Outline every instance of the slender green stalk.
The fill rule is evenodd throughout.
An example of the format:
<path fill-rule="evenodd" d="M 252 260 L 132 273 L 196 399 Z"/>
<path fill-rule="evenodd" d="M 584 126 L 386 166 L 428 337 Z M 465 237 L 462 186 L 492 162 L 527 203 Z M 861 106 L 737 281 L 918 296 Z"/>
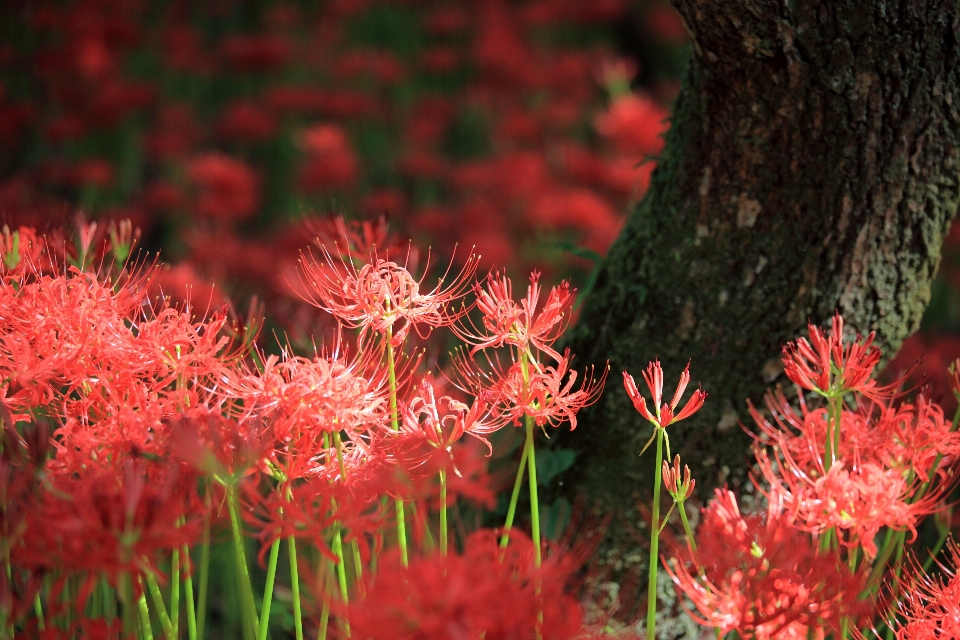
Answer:
<path fill-rule="evenodd" d="M 162 629 L 167 640 L 176 640 L 176 635 L 169 615 L 163 600 L 162 593 L 155 577 L 152 572 L 145 573 L 147 583 Z"/>
<path fill-rule="evenodd" d="M 101 587 L 100 594 L 102 598 L 102 609 L 105 618 L 108 622 L 112 622 L 117 616 L 116 606 L 117 604 L 116 597 L 110 585 L 106 575 L 102 575 L 100 582 Z"/>
<path fill-rule="evenodd" d="M 297 557 L 296 542 L 296 538 L 292 535 L 287 539 L 288 547 L 290 572 L 295 632 L 296 640 L 303 640 L 303 628 L 298 567 Z"/>
<path fill-rule="evenodd" d="M 654 638 L 656 618 L 657 592 L 657 577 L 659 558 L 658 543 L 660 500 L 662 478 L 663 428 L 655 427 L 657 431 L 655 469 L 655 478 L 652 511 L 648 590 L 648 604 L 646 626 L 646 637 L 650 639 Z"/>
<path fill-rule="evenodd" d="M 440 533 L 439 531 L 441 553 L 447 554 L 448 548 L 448 534 L 447 511 L 447 497 L 446 472 L 442 468 L 439 472 L 440 486 Z"/>
<path fill-rule="evenodd" d="M 210 496 L 208 491 L 207 499 L 207 511 L 204 520 L 204 528 L 201 549 L 199 590 L 197 603 L 196 624 L 196 639 L 201 640 L 205 637 L 205 625 L 207 614 L 207 600 L 209 580 L 210 548 L 211 527 Z"/>
<path fill-rule="evenodd" d="M 188 636 L 189 640 L 197 640 L 197 626 L 192 568 L 190 552 L 188 547 L 184 545 L 183 550 L 184 568 L 185 574 L 184 585 L 184 589 L 186 604 L 187 624 Z"/>
<path fill-rule="evenodd" d="M 504 532 L 502 536 L 500 544 L 501 548 L 505 548 L 509 541 L 509 532 L 513 524 L 514 519 L 521 486 L 529 454 L 528 448 L 524 445 L 512 493 L 504 526 Z"/>
<path fill-rule="evenodd" d="M 141 592 L 141 595 L 138 601 L 138 608 L 141 631 L 141 637 L 145 640 L 153 640 L 153 634 L 148 605 L 145 592 Z"/>
<path fill-rule="evenodd" d="M 333 439 L 336 451 L 340 473 L 341 481 L 345 481 L 347 476 L 342 451 L 342 440 L 339 432 L 333 432 Z M 354 563 L 354 572 L 358 583 L 362 580 L 363 574 L 362 562 L 360 557 L 359 546 L 355 539 L 351 541 L 351 548 L 353 553 Z M 334 501 L 334 508 L 336 508 L 336 504 Z"/>
<path fill-rule="evenodd" d="M 539 567 L 542 561 L 541 552 L 540 526 L 538 492 L 534 446 L 534 419 L 528 415 L 525 420 L 526 424 L 526 440 L 525 447 L 528 451 L 528 476 L 530 488 L 531 514 L 531 528 L 534 547 L 535 566 Z"/>
<path fill-rule="evenodd" d="M 330 584 L 331 580 L 331 570 L 327 558 L 321 554 L 320 564 L 323 577 L 323 599 L 320 619 L 317 640 L 326 640 L 331 604 L 331 594 L 332 588 Z"/>
<path fill-rule="evenodd" d="M 278 537 L 273 544 L 270 551 L 270 555 L 267 568 L 267 575 L 262 602 L 258 640 L 266 640 L 269 624 L 270 613 L 274 588 L 280 543 L 280 538 Z"/>
<path fill-rule="evenodd" d="M 243 614 L 243 631 L 245 640 L 254 640 L 259 625 L 246 556 L 242 534 L 240 529 L 235 490 L 234 486 L 229 486 L 227 500 L 232 530 L 238 577 L 238 585 L 241 595 Z"/>
<path fill-rule="evenodd" d="M 680 515 L 686 536 L 692 550 L 696 554 L 697 552 L 697 548 L 695 539 L 685 511 L 684 503 L 682 501 L 677 503 L 677 508 Z"/>
<path fill-rule="evenodd" d="M 399 432 L 397 393 L 397 386 L 394 349 L 392 343 L 392 325 L 387 327 L 386 338 L 388 368 L 390 403 L 391 427 L 394 432 Z M 395 503 L 397 522 L 398 545 L 400 549 L 402 562 L 405 568 L 408 564 L 408 555 L 404 504 L 402 499 L 396 498 Z"/>
<path fill-rule="evenodd" d="M 35 594 L 34 603 L 34 610 L 38 625 L 38 629 L 43 632 L 46 628 L 45 622 L 40 595 L 39 591 Z"/>
<path fill-rule="evenodd" d="M 134 603 L 132 586 L 132 582 L 129 573 L 122 573 L 119 579 L 120 583 L 118 586 L 122 603 L 122 625 L 124 637 L 130 637 L 134 632 L 134 626 L 136 622 L 134 616 Z"/>
<path fill-rule="evenodd" d="M 346 572 L 341 533 L 338 528 L 333 539 L 333 551 L 337 558 L 337 565 L 336 569 L 340 592 L 344 604 L 349 603 L 349 596 L 346 579 Z M 349 622 L 344 618 L 343 623 L 345 637 L 351 637 Z"/>
<path fill-rule="evenodd" d="M 180 584 L 181 580 L 180 575 L 180 554 L 179 549 L 172 550 L 171 569 L 170 617 L 175 637 L 179 637 L 180 599 Z"/>
<path fill-rule="evenodd" d="M 923 568 L 924 572 L 927 572 L 945 543 L 948 536 L 949 536 L 950 530 L 949 526 L 943 529 L 936 543 L 929 551 L 928 557 L 923 562 Z"/>

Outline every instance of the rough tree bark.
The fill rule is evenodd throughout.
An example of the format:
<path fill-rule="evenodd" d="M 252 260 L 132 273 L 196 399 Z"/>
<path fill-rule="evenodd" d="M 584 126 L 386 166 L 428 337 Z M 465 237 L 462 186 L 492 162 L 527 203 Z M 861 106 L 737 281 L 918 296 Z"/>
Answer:
<path fill-rule="evenodd" d="M 688 359 L 694 381 L 710 393 L 705 408 L 691 420 L 669 427 L 672 448 L 695 472 L 701 497 L 711 485 L 742 481 L 749 444 L 738 423 L 747 417 L 745 399 L 761 400 L 765 389 L 781 382 L 780 345 L 800 334 L 808 320 L 822 324 L 837 310 L 860 332 L 876 331 L 878 343 L 890 355 L 918 327 L 938 264 L 942 241 L 957 208 L 960 173 L 960 5 L 954 0 L 837 0 L 673 0 L 693 35 L 694 55 L 650 189 L 610 251 L 594 290 L 587 299 L 569 344 L 581 364 L 610 362 L 611 378 L 601 401 L 584 414 L 577 431 L 559 436 L 557 445 L 578 450 L 577 464 L 561 477 L 564 493 L 583 493 L 617 511 L 631 511 L 636 495 L 650 496 L 652 454 L 637 455 L 651 432 L 631 406 L 619 377 L 625 368 L 636 376 L 656 356 L 663 362 L 668 398 Z"/>

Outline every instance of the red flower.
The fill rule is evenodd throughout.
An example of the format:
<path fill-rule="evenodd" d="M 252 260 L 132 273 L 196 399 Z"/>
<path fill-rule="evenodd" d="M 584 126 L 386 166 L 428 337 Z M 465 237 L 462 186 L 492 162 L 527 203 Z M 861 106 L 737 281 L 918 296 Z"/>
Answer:
<path fill-rule="evenodd" d="M 675 455 L 672 468 L 666 459 L 662 461 L 662 470 L 663 484 L 669 494 L 678 502 L 683 502 L 692 495 L 696 481 L 692 479 L 689 467 L 684 465 L 683 475 L 681 477 L 680 464 L 680 455 Z"/>
<path fill-rule="evenodd" d="M 628 94 L 619 98 L 611 104 L 608 111 L 597 116 L 595 125 L 598 132 L 613 142 L 621 151 L 639 156 L 659 153 L 663 146 L 663 135 L 669 126 L 665 123 L 669 114 L 646 95 Z"/>
<path fill-rule="evenodd" d="M 600 395 L 608 372 L 608 367 L 604 369 L 599 379 L 594 379 L 592 366 L 589 375 L 585 375 L 579 389 L 573 390 L 578 372 L 569 370 L 571 357 L 568 349 L 555 366 L 542 366 L 532 363 L 516 363 L 495 383 L 498 401 L 493 410 L 495 417 L 519 425 L 521 416 L 528 415 L 534 418 L 537 425 L 557 427 L 562 422 L 569 421 L 571 430 L 577 427 L 576 413 L 583 407 L 594 403 Z"/>
<path fill-rule="evenodd" d="M 311 289 L 308 301 L 336 316 L 345 326 L 383 333 L 392 328 L 395 345 L 402 342 L 412 326 L 425 326 L 429 328 L 450 325 L 466 312 L 466 308 L 451 312 L 449 306 L 465 295 L 477 266 L 476 258 L 472 255 L 444 289 L 445 274 L 430 292 L 421 293 L 422 279 L 417 281 L 405 267 L 372 254 L 369 261 L 358 270 L 353 262 L 334 258 L 324 249 L 324 262 L 318 262 L 311 256 L 301 256 L 301 267 Z"/>
<path fill-rule="evenodd" d="M 478 398 L 469 406 L 448 396 L 441 397 L 438 403 L 431 383 L 426 378 L 421 380 L 419 393 L 409 401 L 403 411 L 401 429 L 406 433 L 413 436 L 435 448 L 449 451 L 453 443 L 457 441 L 467 432 L 484 442 L 492 454 L 492 446 L 483 436 L 493 432 L 503 426 L 504 422 L 483 422 L 489 415 L 489 406 L 482 398 Z M 444 410 L 441 414 L 441 406 Z"/>
<path fill-rule="evenodd" d="M 697 532 L 698 549 L 696 554 L 688 550 L 682 554 L 683 558 L 663 563 L 681 593 L 690 598 L 699 613 L 695 618 L 699 623 L 717 628 L 722 636 L 735 629 L 741 637 L 766 638 L 778 637 L 793 625 L 817 628 L 826 625 L 838 630 L 841 617 L 852 617 L 855 621 L 866 609 L 858 599 L 865 581 L 865 574 L 853 574 L 832 554 L 821 556 L 805 535 L 791 526 L 774 499 L 765 515 L 742 515 L 732 491 L 717 489 L 715 498 L 703 512 L 703 520 Z"/>
<path fill-rule="evenodd" d="M 623 372 L 624 386 L 637 411 L 657 428 L 664 428 L 671 424 L 685 419 L 691 416 L 701 408 L 708 394 L 699 389 L 693 394 L 679 414 L 674 413 L 690 380 L 689 363 L 682 374 L 673 398 L 668 406 L 665 402 L 661 405 L 663 381 L 663 375 L 659 359 L 649 364 L 643 375 L 647 385 L 652 394 L 656 415 L 652 414 L 647 408 L 645 400 L 639 391 L 633 377 L 625 371 Z"/>
<path fill-rule="evenodd" d="M 560 354 L 551 347 L 564 331 L 570 319 L 573 295 L 568 282 L 564 281 L 552 288 L 543 308 L 537 309 L 540 296 L 539 272 L 534 271 L 531 276 L 526 298 L 519 304 L 513 301 L 511 280 L 507 276 L 491 273 L 487 278 L 487 285 L 485 289 L 478 284 L 474 286 L 478 307 L 483 314 L 483 332 L 477 327 L 454 326 L 454 330 L 460 338 L 473 346 L 471 353 L 490 347 L 512 345 L 524 351 L 532 347 L 544 352 L 558 362 L 562 360 Z"/>
<path fill-rule="evenodd" d="M 902 595 L 897 605 L 899 614 L 903 617 L 903 622 L 894 622 L 897 640 L 929 640 L 960 637 L 960 578 L 957 573 L 957 569 L 960 564 L 960 549 L 952 539 L 947 544 L 947 551 L 949 558 L 949 566 L 941 564 L 942 576 L 927 576 L 915 560 L 899 590 Z"/>
<path fill-rule="evenodd" d="M 199 157 L 190 162 L 187 169 L 190 178 L 197 186 L 199 192 L 196 204 L 196 211 L 201 215 L 220 220 L 231 220 L 248 218 L 256 213 L 258 205 L 258 180 L 252 169 L 242 162 L 220 153 L 210 153 Z"/>
<path fill-rule="evenodd" d="M 783 346 L 784 372 L 791 381 L 802 387 L 828 397 L 837 397 L 852 391 L 858 392 L 870 398 L 878 400 L 889 397 L 891 391 L 899 386 L 899 381 L 890 385 L 880 387 L 870 378 L 881 357 L 881 351 L 872 344 L 876 333 L 872 332 L 864 339 L 858 334 L 853 342 L 843 346 L 843 319 L 838 313 L 833 316 L 831 330 L 826 333 L 816 325 L 808 325 L 810 342 L 802 338 Z"/>
<path fill-rule="evenodd" d="M 376 576 L 369 577 L 364 596 L 342 608 L 355 636 L 375 640 L 413 639 L 422 640 L 483 637 L 487 640 L 503 640 L 532 637 L 534 628 L 539 627 L 543 638 L 553 640 L 583 638 L 584 628 L 580 606 L 574 598 L 564 590 L 575 565 L 563 556 L 548 556 L 539 569 L 534 567 L 532 543 L 518 531 L 512 531 L 508 548 L 501 551 L 495 531 L 480 530 L 465 541 L 463 554 L 438 554 L 412 559 L 406 568 L 394 552 L 383 556 Z"/>

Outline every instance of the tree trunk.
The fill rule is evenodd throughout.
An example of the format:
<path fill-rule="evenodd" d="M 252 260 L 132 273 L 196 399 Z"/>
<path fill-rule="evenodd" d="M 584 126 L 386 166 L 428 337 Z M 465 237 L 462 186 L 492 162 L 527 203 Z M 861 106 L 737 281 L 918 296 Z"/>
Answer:
<path fill-rule="evenodd" d="M 578 450 L 577 464 L 561 477 L 564 493 L 581 493 L 619 512 L 631 512 L 637 495 L 649 500 L 652 487 L 652 452 L 637 456 L 652 431 L 632 407 L 619 376 L 625 368 L 636 376 L 657 356 L 664 366 L 666 398 L 690 359 L 692 380 L 710 394 L 704 408 L 693 418 L 668 428 L 672 451 L 691 467 L 703 500 L 718 483 L 740 484 L 745 476 L 749 440 L 738 424 L 748 421 L 745 400 L 761 401 L 765 389 L 782 382 L 781 345 L 805 332 L 806 321 L 822 324 L 838 309 L 852 328 L 877 334 L 877 342 L 890 356 L 917 327 L 927 304 L 945 233 L 957 210 L 960 169 L 960 5 L 954 0 L 842 0 L 828 4 L 807 0 L 674 0 L 693 36 L 694 55 L 649 192 L 631 216 L 607 258 L 569 342 L 581 365 L 610 361 L 611 379 L 599 403 L 585 412 L 577 431 L 559 436 L 553 444 Z"/>

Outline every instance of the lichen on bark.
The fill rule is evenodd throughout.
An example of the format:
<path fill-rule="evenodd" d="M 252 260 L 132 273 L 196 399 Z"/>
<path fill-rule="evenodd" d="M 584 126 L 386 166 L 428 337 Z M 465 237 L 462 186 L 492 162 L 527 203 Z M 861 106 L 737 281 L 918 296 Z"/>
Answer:
<path fill-rule="evenodd" d="M 600 402 L 583 414 L 577 431 L 555 438 L 554 445 L 578 450 L 577 464 L 560 478 L 564 493 L 582 493 L 610 509 L 629 514 L 638 495 L 649 502 L 652 455 L 637 456 L 649 434 L 618 382 L 624 368 L 636 374 L 656 357 L 663 363 L 667 388 L 690 360 L 692 377 L 710 394 L 705 408 L 691 420 L 670 427 L 671 446 L 694 471 L 702 498 L 712 486 L 744 481 L 749 439 L 740 428 L 748 398 L 760 401 L 766 388 L 781 383 L 780 346 L 803 332 L 806 322 L 822 323 L 839 310 L 851 328 L 877 332 L 877 342 L 890 356 L 919 325 L 939 261 L 941 243 L 957 210 L 960 171 L 960 5 L 951 0 L 816 2 L 812 0 L 674 0 L 693 36 L 693 57 L 648 194 L 635 209 L 609 253 L 569 342 L 581 365 L 609 361 L 614 375 Z M 607 548 L 633 545 L 621 528 Z"/>

